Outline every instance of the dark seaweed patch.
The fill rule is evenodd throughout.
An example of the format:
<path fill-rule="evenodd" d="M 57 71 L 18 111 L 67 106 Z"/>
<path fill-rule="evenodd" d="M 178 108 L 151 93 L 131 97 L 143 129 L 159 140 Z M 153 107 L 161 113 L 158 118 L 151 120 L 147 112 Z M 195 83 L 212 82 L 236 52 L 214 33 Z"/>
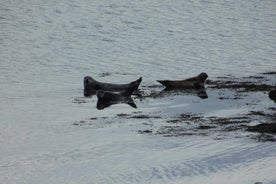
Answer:
<path fill-rule="evenodd" d="M 122 114 L 117 114 L 118 117 L 127 117 L 132 116 L 130 114 L 120 113 Z"/>
<path fill-rule="evenodd" d="M 87 124 L 87 122 L 83 120 L 75 122 L 74 121 L 73 125 L 78 126 L 83 126 Z"/>
<path fill-rule="evenodd" d="M 152 119 L 162 118 L 159 116 L 146 115 L 140 114 L 142 115 L 135 115 L 130 117 L 130 118 L 139 119 L 147 119 L 154 118 Z"/>
<path fill-rule="evenodd" d="M 208 119 L 212 122 L 210 123 L 214 123 L 222 126 L 225 125 L 227 125 L 232 124 L 230 125 L 237 124 L 248 123 L 250 122 L 249 118 L 245 117 L 226 117 L 228 118 L 222 117 L 212 117 Z"/>
<path fill-rule="evenodd" d="M 99 76 L 99 77 L 103 77 L 110 76 L 113 74 L 109 72 L 102 72 L 104 73 L 100 73 Z"/>
<path fill-rule="evenodd" d="M 77 97 L 73 99 L 72 102 L 72 103 L 81 104 L 87 103 L 87 98 L 81 97 Z"/>
<path fill-rule="evenodd" d="M 276 140 L 274 136 L 270 134 L 262 133 L 254 136 L 251 136 L 251 138 L 261 142 L 268 142 L 266 141 L 276 142 Z"/>
<path fill-rule="evenodd" d="M 185 113 L 181 114 L 177 116 L 172 119 L 167 120 L 166 122 L 169 123 L 184 123 L 188 124 L 201 121 L 201 122 L 205 120 L 204 119 L 203 116 L 196 114 L 188 113 Z"/>
<path fill-rule="evenodd" d="M 254 126 L 248 127 L 247 130 L 253 132 L 267 133 L 276 134 L 276 123 L 264 123 Z"/>
<path fill-rule="evenodd" d="M 197 128 L 200 130 L 204 130 L 216 128 L 216 126 L 205 125 L 201 125 Z"/>
<path fill-rule="evenodd" d="M 273 72 L 267 72 L 261 74 L 268 75 L 276 75 L 276 71 L 271 71 Z"/>
<path fill-rule="evenodd" d="M 210 80 L 209 82 L 210 86 L 209 86 L 210 88 L 223 89 L 232 89 L 236 90 L 239 89 L 239 92 L 249 92 L 264 91 L 268 91 L 274 87 L 274 86 L 266 84 L 257 84 L 252 82 L 230 81 L 232 80 L 225 81 L 221 80 L 213 81 Z"/>
<path fill-rule="evenodd" d="M 118 117 L 132 119 L 157 119 L 162 117 L 160 116 L 154 115 L 138 114 L 128 114 L 120 113 L 122 114 L 117 114 Z"/>
<path fill-rule="evenodd" d="M 154 132 L 151 130 L 138 130 L 137 132 L 140 134 L 152 134 Z"/>
<path fill-rule="evenodd" d="M 261 116 L 265 116 L 268 114 L 266 114 L 262 111 L 251 111 L 247 114 L 250 115 L 256 115 Z"/>

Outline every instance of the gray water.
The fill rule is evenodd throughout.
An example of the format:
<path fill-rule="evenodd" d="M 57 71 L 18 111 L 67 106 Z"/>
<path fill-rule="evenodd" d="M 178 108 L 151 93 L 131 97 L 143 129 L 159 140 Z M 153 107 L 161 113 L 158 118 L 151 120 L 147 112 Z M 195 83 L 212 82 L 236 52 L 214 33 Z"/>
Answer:
<path fill-rule="evenodd" d="M 84 76 L 90 75 L 98 80 L 108 82 L 125 83 L 143 77 L 142 86 L 155 85 L 157 79 L 181 79 L 196 75 L 203 71 L 208 73 L 210 79 L 223 75 L 247 76 L 262 72 L 276 70 L 276 2 L 271 0 L 219 1 L 212 0 L 190 1 L 179 0 L 175 1 L 63 1 L 3 0 L 0 4 L 0 145 L 0 183 L 190 183 L 252 183 L 260 180 L 269 183 L 276 182 L 274 174 L 276 161 L 275 147 L 274 143 L 258 143 L 250 141 L 232 140 L 220 141 L 198 137 L 186 138 L 166 138 L 158 136 L 147 136 L 138 134 L 134 131 L 144 124 L 116 118 L 115 114 L 132 113 L 143 111 L 151 113 L 162 111 L 162 107 L 168 105 L 172 112 L 181 112 L 187 104 L 173 104 L 151 100 L 150 103 L 138 101 L 138 109 L 132 109 L 123 104 L 101 111 L 95 108 L 96 98 L 82 99 L 82 80 Z M 192 99 L 205 113 L 212 102 L 203 102 L 198 99 Z M 93 118 L 99 119 L 86 126 L 74 126 L 74 122 L 81 122 Z M 84 103 L 76 103 L 76 98 Z"/>

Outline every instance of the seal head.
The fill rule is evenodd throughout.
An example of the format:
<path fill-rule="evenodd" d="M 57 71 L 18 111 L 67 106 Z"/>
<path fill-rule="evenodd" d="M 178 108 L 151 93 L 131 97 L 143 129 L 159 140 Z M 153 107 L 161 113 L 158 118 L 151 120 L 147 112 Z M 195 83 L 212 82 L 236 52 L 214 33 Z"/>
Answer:
<path fill-rule="evenodd" d="M 83 93 L 85 97 L 88 97 L 92 95 L 95 95 L 97 91 L 96 89 L 100 87 L 101 86 L 97 86 L 97 81 L 96 81 L 90 76 L 85 76 L 83 80 L 84 89 Z"/>

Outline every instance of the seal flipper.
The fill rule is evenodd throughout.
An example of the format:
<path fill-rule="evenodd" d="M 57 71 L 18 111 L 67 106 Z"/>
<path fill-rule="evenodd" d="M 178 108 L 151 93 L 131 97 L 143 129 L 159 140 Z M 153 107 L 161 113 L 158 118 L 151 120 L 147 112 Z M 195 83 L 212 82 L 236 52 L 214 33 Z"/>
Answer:
<path fill-rule="evenodd" d="M 168 80 L 158 80 L 156 81 L 160 83 L 167 88 L 171 87 L 170 86 L 170 81 Z"/>
<path fill-rule="evenodd" d="M 129 84 L 131 88 L 132 85 L 136 86 L 136 89 L 134 90 L 137 90 L 142 80 L 142 77 L 140 77 L 140 78 L 135 81 L 134 81 Z"/>
<path fill-rule="evenodd" d="M 134 108 L 137 108 L 136 104 L 134 102 L 131 102 L 127 103 L 127 104 Z"/>
<path fill-rule="evenodd" d="M 134 108 L 138 108 L 137 107 L 132 98 L 131 97 L 127 103 L 129 105 Z"/>
<path fill-rule="evenodd" d="M 131 82 L 133 83 L 137 83 L 136 82 L 140 85 L 141 81 L 142 81 L 142 77 L 141 77 L 135 81 Z"/>
<path fill-rule="evenodd" d="M 128 89 L 121 93 L 122 95 L 122 96 L 126 97 L 130 97 L 132 94 L 138 87 L 140 83 L 139 83 L 137 87 L 137 84 L 135 82 L 131 84 L 130 83 L 130 87 Z"/>

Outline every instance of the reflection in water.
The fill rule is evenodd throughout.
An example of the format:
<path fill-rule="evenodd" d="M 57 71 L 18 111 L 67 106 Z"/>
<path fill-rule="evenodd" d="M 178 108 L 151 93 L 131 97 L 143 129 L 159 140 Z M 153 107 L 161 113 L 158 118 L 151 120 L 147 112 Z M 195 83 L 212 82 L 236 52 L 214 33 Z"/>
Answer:
<path fill-rule="evenodd" d="M 133 107 L 136 108 L 138 108 L 137 107 L 132 98 L 131 99 L 131 95 L 134 89 L 129 89 L 129 90 L 122 92 L 118 93 L 114 92 L 110 92 L 101 90 L 97 91 L 97 99 L 98 97 L 97 105 L 97 109 L 101 110 L 112 105 L 117 104 L 128 104 Z"/>
<path fill-rule="evenodd" d="M 97 102 L 97 106 L 96 106 L 98 110 L 102 110 L 103 109 L 112 106 L 110 105 L 119 104 L 127 104 L 134 108 L 138 108 L 137 107 L 132 98 L 128 98 L 130 99 L 116 100 L 98 100 Z"/>
<path fill-rule="evenodd" d="M 201 88 L 203 89 L 199 89 L 197 93 L 197 96 L 201 98 L 201 99 L 205 99 L 208 98 L 208 95 L 206 91 L 206 88 Z"/>
<path fill-rule="evenodd" d="M 161 91 L 159 95 L 166 95 L 171 94 L 169 95 L 173 94 L 180 95 L 186 94 L 184 95 L 191 94 L 197 96 L 202 99 L 207 99 L 208 97 L 208 95 L 206 91 L 206 88 L 201 88 L 197 90 L 193 89 L 172 89 L 166 88 L 162 91 Z"/>

